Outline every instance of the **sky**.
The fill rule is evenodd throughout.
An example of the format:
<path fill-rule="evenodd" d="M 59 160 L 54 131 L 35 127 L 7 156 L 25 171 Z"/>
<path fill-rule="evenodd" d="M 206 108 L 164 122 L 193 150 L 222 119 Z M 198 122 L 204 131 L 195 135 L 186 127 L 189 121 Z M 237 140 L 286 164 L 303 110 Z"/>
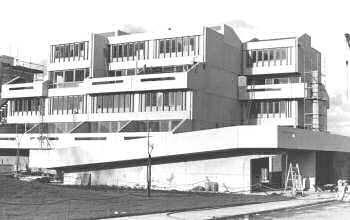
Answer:
<path fill-rule="evenodd" d="M 173 30 L 188 30 L 194 27 L 215 25 L 225 23 L 232 26 L 243 42 L 255 37 L 261 39 L 267 38 L 297 36 L 307 33 L 312 37 L 312 46 L 322 53 L 322 70 L 326 77 L 326 84 L 330 99 L 330 108 L 328 112 L 328 127 L 331 132 L 350 136 L 350 98 L 345 94 L 349 86 L 345 64 L 345 60 L 350 59 L 350 51 L 345 42 L 344 33 L 350 32 L 349 19 L 350 1 L 280 0 L 244 0 L 238 1 L 234 0 L 200 1 L 178 0 L 174 1 L 158 0 L 137 1 L 133 0 L 100 0 L 96 1 L 80 0 L 13 0 L 9 1 L 2 1 L 0 5 L 0 53 L 15 56 L 23 60 L 44 63 L 48 56 L 50 41 L 75 39 L 92 32 L 106 32 L 121 29 L 132 31 L 152 31 L 165 30 L 169 27 Z"/>

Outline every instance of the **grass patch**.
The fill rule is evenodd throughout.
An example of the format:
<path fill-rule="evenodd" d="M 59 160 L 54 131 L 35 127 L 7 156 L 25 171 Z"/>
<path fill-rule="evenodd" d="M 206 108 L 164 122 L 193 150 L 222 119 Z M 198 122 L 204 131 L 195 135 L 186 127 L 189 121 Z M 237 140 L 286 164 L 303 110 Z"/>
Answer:
<path fill-rule="evenodd" d="M 135 215 L 164 212 L 216 207 L 222 207 L 264 202 L 287 200 L 288 198 L 278 195 L 254 195 L 195 192 L 163 191 L 152 191 L 152 196 L 148 198 L 145 190 L 116 187 L 102 186 L 85 187 L 71 186 L 59 186 L 51 185 L 35 182 L 22 182 L 12 178 L 4 177 L 0 176 L 0 219 L 92 219 L 105 217 Z"/>

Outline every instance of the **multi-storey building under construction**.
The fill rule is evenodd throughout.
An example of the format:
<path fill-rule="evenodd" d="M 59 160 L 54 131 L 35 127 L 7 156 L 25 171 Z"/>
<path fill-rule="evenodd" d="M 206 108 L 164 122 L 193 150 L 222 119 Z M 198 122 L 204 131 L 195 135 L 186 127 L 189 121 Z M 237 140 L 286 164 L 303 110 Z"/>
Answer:
<path fill-rule="evenodd" d="M 167 31 L 158 33 L 126 33 L 122 31 L 89 35 L 82 39 L 73 39 L 68 42 L 55 42 L 51 44 L 47 79 L 30 83 L 10 82 L 2 86 L 2 98 L 7 100 L 8 109 L 5 129 L 0 135 L 0 147 L 4 150 L 19 149 L 25 152 L 18 167 L 39 167 L 52 169 L 63 175 L 65 184 L 79 184 L 88 177 L 91 184 L 142 186 L 146 185 L 146 167 L 149 147 L 152 146 L 152 187 L 166 189 L 190 189 L 209 181 L 218 183 L 220 191 L 238 191 L 244 189 L 250 190 L 259 183 L 281 186 L 289 163 L 298 163 L 303 176 L 315 184 L 332 182 L 350 171 L 336 168 L 338 163 L 347 161 L 350 138 L 327 133 L 327 120 L 328 96 L 321 78 L 321 53 L 311 47 L 311 39 L 307 34 L 299 37 L 264 40 L 253 40 L 243 44 L 232 28 L 224 25 L 215 27 L 206 27 L 188 32 Z"/>

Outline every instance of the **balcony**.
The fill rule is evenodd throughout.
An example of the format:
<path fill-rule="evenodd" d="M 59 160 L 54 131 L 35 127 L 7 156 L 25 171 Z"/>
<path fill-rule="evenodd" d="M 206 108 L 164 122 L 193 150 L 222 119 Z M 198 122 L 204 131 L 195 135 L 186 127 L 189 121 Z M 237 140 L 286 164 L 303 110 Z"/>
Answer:
<path fill-rule="evenodd" d="M 1 98 L 5 99 L 12 98 L 21 98 L 38 97 L 47 96 L 48 89 L 47 85 L 47 81 L 36 81 L 38 82 L 28 83 L 10 84 L 6 84 L 2 86 L 2 89 Z"/>
<path fill-rule="evenodd" d="M 239 99 L 242 100 L 251 100 L 272 99 L 283 99 L 300 98 L 304 98 L 305 94 L 304 95 L 305 92 L 304 83 L 291 83 L 287 84 L 280 84 L 258 85 L 251 85 L 239 87 Z"/>
<path fill-rule="evenodd" d="M 86 92 L 91 94 L 96 93 L 122 92 L 131 91 L 145 91 L 150 90 L 173 89 L 180 89 L 187 88 L 188 82 L 187 76 L 187 72 L 178 72 L 174 73 L 163 73 L 155 74 L 135 75 L 127 76 L 109 77 L 86 79 L 84 82 L 86 88 Z"/>

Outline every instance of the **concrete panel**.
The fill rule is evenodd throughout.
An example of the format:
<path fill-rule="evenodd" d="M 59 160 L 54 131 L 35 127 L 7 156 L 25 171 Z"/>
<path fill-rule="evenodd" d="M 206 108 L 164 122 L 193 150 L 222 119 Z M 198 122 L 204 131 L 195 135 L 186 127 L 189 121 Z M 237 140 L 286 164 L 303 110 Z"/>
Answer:
<path fill-rule="evenodd" d="M 217 182 L 219 185 L 219 191 L 223 192 L 227 190 L 230 191 L 250 190 L 250 160 L 253 158 L 260 158 L 260 156 L 243 156 L 241 157 L 232 157 L 228 158 L 194 161 L 157 165 L 152 166 L 152 189 L 165 189 L 190 190 L 197 186 L 201 186 L 204 187 L 207 181 Z M 117 169 L 105 170 L 89 172 L 91 175 L 91 181 L 92 185 L 114 185 L 146 188 L 146 166 L 141 167 L 136 167 Z M 67 179 L 67 183 L 72 182 L 72 175 L 80 176 L 78 174 L 64 174 L 70 179 Z"/>

